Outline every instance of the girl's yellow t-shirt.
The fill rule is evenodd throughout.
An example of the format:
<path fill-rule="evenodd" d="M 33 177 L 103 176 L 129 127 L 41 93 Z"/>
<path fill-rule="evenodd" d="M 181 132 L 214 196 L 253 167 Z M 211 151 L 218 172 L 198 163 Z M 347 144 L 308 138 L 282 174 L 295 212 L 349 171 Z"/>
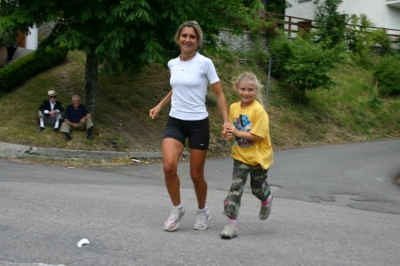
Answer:
<path fill-rule="evenodd" d="M 249 132 L 263 138 L 263 140 L 257 141 L 253 141 L 241 138 L 235 137 L 235 141 L 232 150 L 232 157 L 236 160 L 243 162 L 252 166 L 260 165 L 265 170 L 271 166 L 273 162 L 273 152 L 269 132 L 269 119 L 267 114 L 263 107 L 256 99 L 251 105 L 245 108 L 241 108 L 241 102 L 237 102 L 230 105 L 229 120 L 235 127 L 241 131 Z"/>

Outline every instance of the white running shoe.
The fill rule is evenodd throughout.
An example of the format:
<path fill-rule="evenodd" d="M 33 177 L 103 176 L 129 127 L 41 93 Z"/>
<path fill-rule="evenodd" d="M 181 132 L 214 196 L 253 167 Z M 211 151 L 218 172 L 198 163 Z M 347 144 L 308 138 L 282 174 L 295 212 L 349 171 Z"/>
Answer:
<path fill-rule="evenodd" d="M 237 230 L 231 223 L 227 224 L 221 232 L 220 234 L 221 238 L 226 239 L 231 239 L 237 236 Z"/>
<path fill-rule="evenodd" d="M 185 211 L 184 207 L 178 208 L 180 209 L 173 208 L 167 220 L 165 221 L 163 230 L 164 229 L 166 231 L 174 231 L 178 228 L 180 220 L 185 213 Z"/>
<path fill-rule="evenodd" d="M 203 211 L 199 210 L 197 212 L 197 217 L 193 227 L 193 229 L 198 230 L 203 230 L 207 229 L 207 222 L 210 218 L 211 217 L 210 214 L 208 207 L 206 207 Z"/>

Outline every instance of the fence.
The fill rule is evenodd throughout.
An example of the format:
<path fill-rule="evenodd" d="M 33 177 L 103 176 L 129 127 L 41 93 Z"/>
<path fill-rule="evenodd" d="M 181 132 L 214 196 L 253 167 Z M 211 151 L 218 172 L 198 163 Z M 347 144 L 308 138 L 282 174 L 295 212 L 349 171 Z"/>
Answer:
<path fill-rule="evenodd" d="M 311 20 L 303 18 L 292 16 L 283 15 L 270 12 L 263 12 L 259 15 L 267 21 L 273 22 L 273 28 L 279 25 L 283 26 L 284 31 L 289 33 L 293 33 L 295 34 L 302 30 L 310 31 L 312 28 L 316 28 L 315 24 L 315 20 Z M 380 29 L 385 31 L 390 37 L 393 43 L 398 43 L 400 36 L 400 29 L 395 29 L 375 27 L 369 27 L 372 29 Z M 351 26 L 350 23 L 346 25 Z"/>

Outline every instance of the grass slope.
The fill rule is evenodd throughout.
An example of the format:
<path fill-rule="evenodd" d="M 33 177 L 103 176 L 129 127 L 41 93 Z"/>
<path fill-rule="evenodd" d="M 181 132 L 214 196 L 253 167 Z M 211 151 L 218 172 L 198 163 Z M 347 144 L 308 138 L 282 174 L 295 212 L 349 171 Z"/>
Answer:
<path fill-rule="evenodd" d="M 151 64 L 143 73 L 132 75 L 128 73 L 109 75 L 103 74 L 99 75 L 99 88 L 96 111 L 93 116 L 95 125 L 93 142 L 85 139 L 86 131 L 76 131 L 72 133 L 73 141 L 65 142 L 63 133 L 53 133 L 51 127 L 42 132 L 38 131 L 39 127 L 37 121 L 39 104 L 47 97 L 47 90 L 54 89 L 58 92 L 58 99 L 66 107 L 70 102 L 70 97 L 75 94 L 83 95 L 84 55 L 77 51 L 69 53 L 66 62 L 33 78 L 10 93 L 0 97 L 0 141 L 33 146 L 88 150 L 137 151 L 160 151 L 162 134 L 170 106 L 165 108 L 156 120 L 149 119 L 149 110 L 159 102 L 170 89 L 169 82 L 169 71 L 161 65 Z M 377 139 L 400 138 L 400 98 L 379 99 L 371 72 L 350 63 L 345 65 L 339 65 L 330 74 L 336 82 L 336 86 L 330 90 L 307 91 L 308 100 L 306 104 L 299 105 L 293 102 L 290 91 L 281 87 L 275 79 L 271 80 L 267 110 L 270 118 L 270 134 L 275 150 L 319 145 L 354 142 Z M 229 104 L 238 100 L 238 95 L 231 87 L 231 79 L 244 71 L 252 71 L 267 85 L 267 76 L 265 71 L 249 63 L 239 63 L 238 58 L 234 57 L 227 60 L 217 56 L 212 56 L 223 85 L 224 91 Z M 230 152 L 230 143 L 224 143 L 220 137 L 221 116 L 213 94 L 210 89 L 207 101 L 212 131 L 209 157 L 227 157 Z"/>

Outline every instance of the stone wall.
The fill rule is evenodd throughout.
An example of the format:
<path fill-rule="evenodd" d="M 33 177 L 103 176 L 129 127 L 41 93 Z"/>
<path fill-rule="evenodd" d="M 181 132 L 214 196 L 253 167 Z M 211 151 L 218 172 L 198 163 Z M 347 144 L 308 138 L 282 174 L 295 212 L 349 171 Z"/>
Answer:
<path fill-rule="evenodd" d="M 54 26 L 55 26 L 56 22 L 48 22 L 50 23 L 46 23 L 42 24 L 39 28 L 39 32 L 38 33 L 40 37 L 48 37 L 50 34 Z"/>
<path fill-rule="evenodd" d="M 226 43 L 229 49 L 233 51 L 241 50 L 243 51 L 247 51 L 252 49 L 253 47 L 253 43 L 254 41 L 249 32 L 245 32 L 243 35 L 239 36 L 234 35 L 231 30 L 225 30 L 225 29 L 220 31 L 219 35 L 217 36 L 218 44 Z M 263 40 L 262 46 L 265 48 L 267 47 L 267 43 L 265 37 Z"/>

